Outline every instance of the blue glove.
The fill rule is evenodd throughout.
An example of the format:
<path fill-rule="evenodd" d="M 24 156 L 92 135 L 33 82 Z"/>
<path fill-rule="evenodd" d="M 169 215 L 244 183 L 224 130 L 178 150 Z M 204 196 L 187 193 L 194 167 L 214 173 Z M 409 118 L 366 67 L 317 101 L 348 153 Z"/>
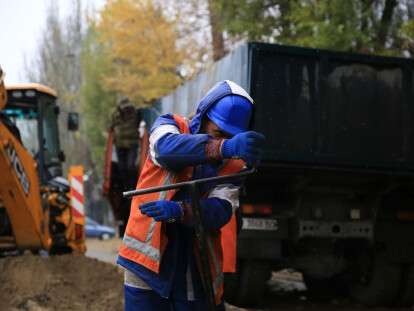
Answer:
<path fill-rule="evenodd" d="M 263 134 L 253 131 L 248 131 L 236 135 L 230 139 L 225 140 L 222 145 L 221 151 L 224 158 L 240 158 L 244 160 L 249 165 L 254 165 L 259 162 L 261 157 L 262 145 L 264 144 L 265 138 Z"/>
<path fill-rule="evenodd" d="M 173 222 L 181 218 L 183 214 L 182 208 L 179 203 L 174 201 L 160 200 L 158 201 L 154 201 L 143 204 L 139 206 L 141 213 L 150 217 L 152 217 L 157 221 L 164 221 Z"/>

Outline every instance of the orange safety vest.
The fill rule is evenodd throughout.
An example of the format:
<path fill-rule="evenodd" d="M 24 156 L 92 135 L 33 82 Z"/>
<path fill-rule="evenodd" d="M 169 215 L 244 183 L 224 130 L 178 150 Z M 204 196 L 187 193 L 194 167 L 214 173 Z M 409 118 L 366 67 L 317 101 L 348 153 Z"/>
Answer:
<path fill-rule="evenodd" d="M 171 200 L 178 189 L 173 189 L 166 191 L 136 196 L 132 199 L 130 215 L 121 247 L 120 248 L 119 255 L 129 260 L 141 265 L 154 272 L 159 274 L 160 263 L 168 242 L 165 224 L 145 215 L 141 214 L 138 206 L 144 203 L 159 200 Z M 236 247 L 236 222 L 233 214 L 232 220 L 222 228 L 223 237 L 220 230 L 209 230 L 207 239 L 209 260 L 216 299 L 216 304 L 220 303 L 223 292 L 223 272 L 235 271 Z M 192 180 L 193 167 L 187 167 L 177 174 L 171 172 L 154 164 L 148 155 L 137 184 L 137 189 L 141 189 Z M 244 162 L 240 160 L 228 160 L 220 171 L 218 175 L 225 175 L 238 172 L 243 168 Z M 190 134 L 188 125 L 185 119 L 177 115 L 173 115 L 181 134 Z M 199 253 L 195 251 L 196 259 Z M 223 253 L 226 255 L 223 263 Z"/>

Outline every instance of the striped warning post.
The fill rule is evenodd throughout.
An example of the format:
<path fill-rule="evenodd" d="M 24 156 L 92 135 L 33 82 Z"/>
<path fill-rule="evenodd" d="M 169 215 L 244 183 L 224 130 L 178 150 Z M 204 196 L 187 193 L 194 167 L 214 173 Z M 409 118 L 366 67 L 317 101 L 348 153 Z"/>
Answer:
<path fill-rule="evenodd" d="M 83 173 L 83 166 L 72 166 L 69 171 L 70 193 L 72 210 L 74 217 L 83 217 L 85 213 L 84 208 L 84 196 Z"/>

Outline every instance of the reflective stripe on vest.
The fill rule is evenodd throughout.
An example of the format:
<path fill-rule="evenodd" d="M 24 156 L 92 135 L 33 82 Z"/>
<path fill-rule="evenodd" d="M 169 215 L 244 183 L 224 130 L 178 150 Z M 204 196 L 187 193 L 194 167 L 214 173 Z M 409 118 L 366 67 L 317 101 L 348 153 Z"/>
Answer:
<path fill-rule="evenodd" d="M 151 217 L 151 222 L 149 227 L 145 241 L 143 242 L 130 236 L 125 233 L 124 235 L 123 242 L 128 248 L 133 249 L 147 256 L 155 261 L 160 262 L 160 249 L 155 248 L 151 245 L 151 241 L 153 236 L 156 223 L 155 219 Z M 171 175 L 167 174 L 164 180 L 163 185 L 169 185 L 171 182 Z M 160 192 L 159 200 L 165 200 L 168 191 Z"/>

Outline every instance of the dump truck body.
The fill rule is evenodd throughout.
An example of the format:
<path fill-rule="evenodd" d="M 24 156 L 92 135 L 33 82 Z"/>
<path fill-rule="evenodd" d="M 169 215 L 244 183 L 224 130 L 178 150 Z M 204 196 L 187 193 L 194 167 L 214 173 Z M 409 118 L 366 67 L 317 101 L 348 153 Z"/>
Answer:
<path fill-rule="evenodd" d="M 156 108 L 160 113 L 172 112 L 184 115 L 194 112 L 199 99 L 218 81 L 228 79 L 237 83 L 249 91 L 256 103 L 254 116 L 253 129 L 268 134 L 263 161 L 304 165 L 312 168 L 316 165 L 338 167 L 386 170 L 407 172 L 414 169 L 414 144 L 409 142 L 414 128 L 410 121 L 413 113 L 414 87 L 413 59 L 407 59 L 345 53 L 258 43 L 249 43 L 241 46 L 206 71 L 199 74 L 192 80 L 177 88 L 175 92 L 163 98 Z"/>
<path fill-rule="evenodd" d="M 414 283 L 407 280 L 414 280 L 414 143 L 412 137 L 414 130 L 414 60 L 408 59 L 355 54 L 258 43 L 249 43 L 240 46 L 210 68 L 163 98 L 143 116 L 149 129 L 156 115 L 173 112 L 183 115 L 191 115 L 199 101 L 214 84 L 222 80 L 232 80 L 246 89 L 256 102 L 252 128 L 266 136 L 263 158 L 258 173 L 247 178 L 239 210 L 238 273 L 227 276 L 226 299 L 240 306 L 259 303 L 271 269 L 294 268 L 301 271 L 309 289 L 340 287 L 358 301 L 370 305 L 396 303 L 403 306 L 414 302 Z"/>

